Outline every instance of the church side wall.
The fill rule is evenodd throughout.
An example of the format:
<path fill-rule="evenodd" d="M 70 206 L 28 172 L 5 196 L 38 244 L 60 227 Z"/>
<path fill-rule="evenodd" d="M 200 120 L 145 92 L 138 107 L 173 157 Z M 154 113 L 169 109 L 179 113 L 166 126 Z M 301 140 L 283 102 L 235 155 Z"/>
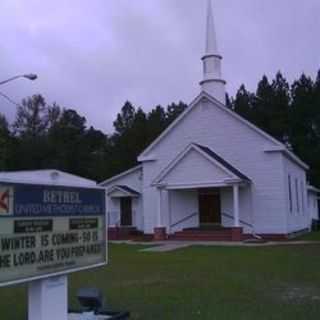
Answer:
<path fill-rule="evenodd" d="M 289 159 L 283 156 L 284 169 L 285 175 L 284 177 L 286 194 L 286 205 L 287 227 L 287 233 L 291 233 L 299 231 L 310 227 L 311 223 L 311 213 L 308 207 L 307 194 L 306 172 L 294 163 Z"/>
<path fill-rule="evenodd" d="M 311 219 L 318 220 L 319 220 L 319 216 L 318 201 L 318 195 L 317 193 L 312 191 L 308 191 L 308 210 L 311 216 Z"/>

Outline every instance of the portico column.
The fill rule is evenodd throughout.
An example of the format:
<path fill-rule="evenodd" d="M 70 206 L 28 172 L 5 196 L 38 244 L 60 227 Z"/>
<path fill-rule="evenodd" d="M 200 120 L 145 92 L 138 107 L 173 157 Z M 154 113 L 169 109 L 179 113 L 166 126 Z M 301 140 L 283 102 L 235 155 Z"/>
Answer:
<path fill-rule="evenodd" d="M 234 227 L 240 227 L 239 209 L 239 186 L 240 185 L 236 184 L 234 185 L 233 186 L 233 199 L 234 223 Z"/>
<path fill-rule="evenodd" d="M 162 227 L 162 192 L 163 192 L 161 188 L 158 188 L 158 202 L 157 219 L 157 227 Z"/>
<path fill-rule="evenodd" d="M 170 191 L 167 191 L 167 205 L 168 221 L 168 234 L 171 234 L 171 230 L 172 220 L 171 212 L 170 197 Z"/>
<path fill-rule="evenodd" d="M 156 223 L 156 227 L 154 229 L 154 240 L 158 241 L 162 241 L 167 239 L 166 227 L 163 226 L 162 216 L 163 212 L 163 202 L 162 204 L 163 198 L 163 188 L 158 188 L 158 199 Z"/>
<path fill-rule="evenodd" d="M 106 195 L 106 214 L 107 224 L 106 222 L 107 230 L 111 225 L 111 220 L 109 206 L 109 197 L 110 196 Z"/>

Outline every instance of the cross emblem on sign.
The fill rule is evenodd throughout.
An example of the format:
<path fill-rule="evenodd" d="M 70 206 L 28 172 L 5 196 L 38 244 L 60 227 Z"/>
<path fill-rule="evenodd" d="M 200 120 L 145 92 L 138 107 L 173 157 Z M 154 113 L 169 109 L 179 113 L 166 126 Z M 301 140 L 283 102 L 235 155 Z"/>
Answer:
<path fill-rule="evenodd" d="M 5 215 L 10 214 L 11 205 L 10 200 L 10 190 L 11 192 L 10 188 L 0 188 L 0 215 Z"/>

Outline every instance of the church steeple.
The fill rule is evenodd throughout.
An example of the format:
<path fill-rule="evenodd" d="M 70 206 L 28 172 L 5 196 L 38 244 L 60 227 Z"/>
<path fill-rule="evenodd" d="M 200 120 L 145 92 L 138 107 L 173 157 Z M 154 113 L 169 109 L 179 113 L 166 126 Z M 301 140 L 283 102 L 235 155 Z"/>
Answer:
<path fill-rule="evenodd" d="M 224 104 L 226 103 L 226 95 L 225 86 L 226 82 L 222 79 L 221 64 L 222 60 L 222 56 L 218 52 L 217 42 L 214 21 L 211 0 L 207 0 L 208 2 L 207 15 L 206 38 L 206 43 L 205 54 L 202 59 L 203 63 L 203 79 L 200 83 L 202 90 L 206 92 Z"/>

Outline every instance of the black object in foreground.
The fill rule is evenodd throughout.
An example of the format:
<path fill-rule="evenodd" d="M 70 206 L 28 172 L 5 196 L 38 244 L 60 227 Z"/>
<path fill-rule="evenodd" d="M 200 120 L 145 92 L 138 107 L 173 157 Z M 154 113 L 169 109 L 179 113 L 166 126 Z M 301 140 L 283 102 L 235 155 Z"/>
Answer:
<path fill-rule="evenodd" d="M 69 315 L 73 314 L 74 316 L 79 315 L 79 318 L 83 314 L 87 312 L 91 312 L 95 315 L 100 318 L 104 316 L 109 320 L 124 320 L 129 319 L 129 312 L 116 312 L 108 310 L 103 310 L 104 303 L 103 299 L 103 295 L 101 291 L 96 288 L 82 288 L 78 290 L 77 297 L 81 306 L 82 306 L 82 310 L 80 311 L 73 310 L 69 310 Z"/>
<path fill-rule="evenodd" d="M 86 311 L 93 311 L 97 313 L 102 310 L 103 302 L 103 297 L 102 293 L 99 289 L 95 288 L 81 288 L 78 290 L 77 297 L 80 304 L 84 309 Z"/>

